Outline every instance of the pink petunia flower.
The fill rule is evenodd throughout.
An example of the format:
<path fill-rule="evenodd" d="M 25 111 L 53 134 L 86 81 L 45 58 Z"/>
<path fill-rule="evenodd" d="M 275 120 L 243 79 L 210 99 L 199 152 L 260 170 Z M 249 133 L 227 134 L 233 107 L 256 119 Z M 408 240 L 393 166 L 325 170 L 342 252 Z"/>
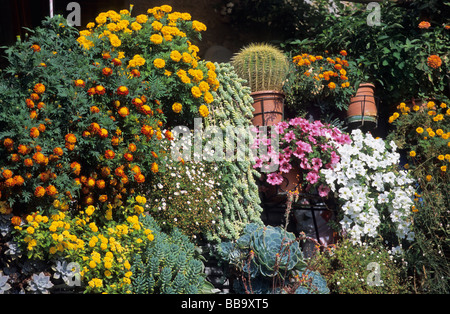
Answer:
<path fill-rule="evenodd" d="M 330 190 L 330 188 L 328 186 L 320 185 L 318 189 L 319 196 L 324 197 L 325 197 L 329 194 Z"/>
<path fill-rule="evenodd" d="M 280 185 L 283 181 L 283 177 L 278 173 L 270 173 L 267 177 L 267 182 L 272 185 Z"/>
<path fill-rule="evenodd" d="M 311 171 L 307 174 L 306 179 L 309 183 L 313 184 L 317 183 L 319 179 L 319 175 L 318 172 L 314 171 Z"/>

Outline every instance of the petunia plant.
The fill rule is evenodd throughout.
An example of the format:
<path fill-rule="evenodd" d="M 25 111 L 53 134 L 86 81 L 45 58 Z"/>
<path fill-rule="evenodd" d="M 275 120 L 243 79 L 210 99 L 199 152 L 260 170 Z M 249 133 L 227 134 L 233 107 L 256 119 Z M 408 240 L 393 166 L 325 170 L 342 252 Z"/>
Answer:
<path fill-rule="evenodd" d="M 272 185 L 281 185 L 285 179 L 282 177 L 292 171 L 298 171 L 300 178 L 300 185 L 303 190 L 316 189 L 321 197 L 326 197 L 330 190 L 324 181 L 321 173 L 321 169 L 330 169 L 339 162 L 340 158 L 337 148 L 339 144 L 347 144 L 351 142 L 350 137 L 335 127 L 324 124 L 318 120 L 311 122 L 301 117 L 297 117 L 288 121 L 282 121 L 274 126 L 274 132 L 278 135 L 279 139 L 278 155 L 272 147 L 271 139 L 267 138 L 264 133 L 259 133 L 254 143 L 254 147 L 266 146 L 266 150 L 268 154 L 257 156 L 254 168 L 264 169 L 267 162 L 271 161 L 279 164 L 278 170 L 267 174 L 267 182 Z"/>

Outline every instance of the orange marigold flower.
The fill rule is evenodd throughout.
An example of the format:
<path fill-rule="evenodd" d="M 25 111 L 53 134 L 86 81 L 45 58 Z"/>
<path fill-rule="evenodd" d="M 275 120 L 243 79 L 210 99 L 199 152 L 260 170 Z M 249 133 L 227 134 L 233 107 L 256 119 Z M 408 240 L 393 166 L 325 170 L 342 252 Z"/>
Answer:
<path fill-rule="evenodd" d="M 4 179 L 8 179 L 12 177 L 13 176 L 13 172 L 11 170 L 7 169 L 5 169 L 2 173 L 2 175 Z"/>
<path fill-rule="evenodd" d="M 81 165 L 77 162 L 72 162 L 70 166 L 72 170 L 75 173 L 73 174 L 79 175 L 81 170 Z"/>
<path fill-rule="evenodd" d="M 47 190 L 43 187 L 41 186 L 37 186 L 39 187 L 36 187 L 34 194 L 37 197 L 43 197 L 45 195 L 46 191 Z"/>
<path fill-rule="evenodd" d="M 335 89 L 336 88 L 336 84 L 334 82 L 330 82 L 328 85 L 329 88 L 331 89 Z"/>
<path fill-rule="evenodd" d="M 135 152 L 137 148 L 135 144 L 134 143 L 130 143 L 128 146 L 128 150 L 131 152 Z"/>
<path fill-rule="evenodd" d="M 98 123 L 94 122 L 90 124 L 89 129 L 92 133 L 99 133 L 101 129 L 100 125 Z"/>
<path fill-rule="evenodd" d="M 119 115 L 124 118 L 130 114 L 129 109 L 126 107 L 121 107 L 118 111 Z"/>
<path fill-rule="evenodd" d="M 143 174 L 139 173 L 137 174 L 135 174 L 134 178 L 137 183 L 141 183 L 145 182 L 145 176 Z M 152 167 L 152 172 L 153 170 L 153 165 Z M 157 173 L 157 168 L 156 171 Z"/>
<path fill-rule="evenodd" d="M 56 155 L 61 156 L 63 155 L 63 151 L 61 147 L 57 147 L 53 149 L 53 153 Z"/>
<path fill-rule="evenodd" d="M 340 53 L 342 56 L 347 56 L 347 52 L 345 50 L 341 50 Z"/>
<path fill-rule="evenodd" d="M 102 71 L 103 75 L 108 76 L 112 75 L 113 74 L 113 70 L 111 68 L 105 67 Z"/>
<path fill-rule="evenodd" d="M 442 64 L 442 62 L 441 58 L 437 55 L 430 55 L 427 60 L 427 64 L 431 67 L 435 69 L 439 68 Z"/>
<path fill-rule="evenodd" d="M 140 174 L 141 172 L 141 170 L 139 166 L 136 165 L 132 167 L 131 170 L 133 172 L 136 174 Z"/>
<path fill-rule="evenodd" d="M 102 189 L 104 189 L 106 184 L 104 180 L 100 179 L 101 180 L 97 180 L 96 183 L 97 188 Z"/>
<path fill-rule="evenodd" d="M 140 77 L 140 75 L 141 75 L 139 70 L 135 69 L 134 69 L 130 72 L 133 77 Z"/>
<path fill-rule="evenodd" d="M 18 216 L 13 216 L 11 219 L 11 223 L 15 226 L 20 226 L 20 225 L 22 221 L 20 217 Z"/>
<path fill-rule="evenodd" d="M 95 87 L 93 87 L 89 89 L 87 93 L 88 93 L 88 95 L 92 96 L 96 94 L 96 90 Z"/>
<path fill-rule="evenodd" d="M 119 66 L 122 65 L 122 61 L 120 59 L 116 58 L 114 58 L 113 60 L 112 58 L 112 62 L 115 66 Z"/>
<path fill-rule="evenodd" d="M 423 29 L 427 29 L 432 25 L 429 22 L 425 21 L 421 21 L 418 26 L 419 28 Z"/>
<path fill-rule="evenodd" d="M 47 195 L 52 196 L 57 194 L 58 192 L 55 186 L 51 185 L 49 185 L 45 190 L 45 193 L 46 191 Z"/>
<path fill-rule="evenodd" d="M 100 95 L 104 95 L 106 93 L 106 89 L 103 86 L 99 85 L 95 87 L 96 94 Z"/>
<path fill-rule="evenodd" d="M 107 195 L 100 195 L 98 200 L 103 203 L 107 201 L 108 198 Z"/>
<path fill-rule="evenodd" d="M 151 167 L 151 171 L 155 173 L 157 173 L 159 170 L 158 164 L 155 162 L 153 162 Z"/>
<path fill-rule="evenodd" d="M 24 182 L 24 180 L 22 176 L 18 175 L 17 175 L 13 177 L 13 179 L 15 183 L 15 185 L 20 186 L 22 186 Z"/>
<path fill-rule="evenodd" d="M 127 87 L 125 86 L 119 86 L 116 92 L 119 95 L 125 96 L 128 95 L 129 91 Z"/>
<path fill-rule="evenodd" d="M 85 82 L 83 80 L 79 79 L 74 81 L 75 85 L 75 86 L 80 87 L 85 87 Z"/>
<path fill-rule="evenodd" d="M 108 159 L 112 159 L 116 156 L 115 155 L 114 151 L 110 150 L 106 150 L 105 155 L 106 158 Z"/>
<path fill-rule="evenodd" d="M 30 96 L 30 98 L 34 101 L 36 101 L 40 99 L 39 95 L 36 93 L 32 93 Z"/>
<path fill-rule="evenodd" d="M 77 140 L 75 135 L 71 133 L 70 133 L 66 135 L 65 136 L 65 141 L 72 144 L 75 144 Z"/>
<path fill-rule="evenodd" d="M 30 167 L 33 166 L 33 162 L 31 158 L 28 158 L 24 160 L 24 163 L 26 167 Z"/>
<path fill-rule="evenodd" d="M 151 153 L 154 158 L 158 158 L 158 156 L 153 150 Z"/>
<path fill-rule="evenodd" d="M 115 136 L 113 136 L 111 140 L 111 144 L 114 146 L 120 145 L 119 144 L 120 140 L 121 139 Z"/>
<path fill-rule="evenodd" d="M 37 138 L 40 134 L 39 130 L 37 129 L 39 128 L 34 127 L 32 128 L 31 128 L 30 132 L 30 136 L 33 138 Z"/>
<path fill-rule="evenodd" d="M 46 89 L 44 85 L 41 83 L 37 83 L 34 87 L 34 89 L 35 93 L 39 94 L 43 94 L 44 93 Z"/>
<path fill-rule="evenodd" d="M 41 51 L 41 47 L 39 45 L 35 44 L 34 43 L 31 47 L 32 50 L 33 48 L 34 52 L 39 52 Z"/>
<path fill-rule="evenodd" d="M 44 124 L 40 124 L 38 127 L 38 129 L 41 133 L 45 131 L 46 128 Z"/>
<path fill-rule="evenodd" d="M 14 145 L 14 141 L 10 138 L 6 138 L 3 142 L 3 144 L 5 147 L 9 147 L 8 148 L 13 146 Z"/>
<path fill-rule="evenodd" d="M 115 173 L 116 176 L 121 177 L 125 175 L 125 173 L 123 169 L 123 166 L 120 166 L 116 168 L 114 173 Z"/>
<path fill-rule="evenodd" d="M 99 136 L 102 138 L 107 138 L 108 136 L 108 131 L 106 129 L 102 128 L 99 132 Z"/>
<path fill-rule="evenodd" d="M 100 111 L 100 109 L 96 106 L 91 106 L 90 108 L 90 112 L 93 113 L 99 113 Z"/>
<path fill-rule="evenodd" d="M 110 168 L 108 167 L 102 167 L 101 170 L 101 175 L 104 177 L 106 177 L 110 175 Z"/>
<path fill-rule="evenodd" d="M 6 187 L 13 187 L 15 184 L 15 180 L 12 178 L 10 178 L 6 180 L 5 181 L 4 183 Z"/>
<path fill-rule="evenodd" d="M 127 161 L 132 161 L 133 159 L 133 155 L 130 153 L 126 153 L 125 152 L 124 157 Z"/>
<path fill-rule="evenodd" d="M 26 145 L 20 144 L 18 147 L 18 152 L 23 155 L 27 154 L 29 153 L 29 149 Z"/>
<path fill-rule="evenodd" d="M 11 157 L 11 161 L 16 162 L 18 162 L 20 160 L 20 156 L 17 154 L 12 154 Z"/>

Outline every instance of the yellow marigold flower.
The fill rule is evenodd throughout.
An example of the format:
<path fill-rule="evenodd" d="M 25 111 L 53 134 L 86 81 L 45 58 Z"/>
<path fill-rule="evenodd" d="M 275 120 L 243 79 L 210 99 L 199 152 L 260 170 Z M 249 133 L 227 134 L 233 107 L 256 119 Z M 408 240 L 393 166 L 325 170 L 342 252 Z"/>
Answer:
<path fill-rule="evenodd" d="M 416 130 L 417 133 L 422 134 L 424 131 L 422 127 L 418 127 Z"/>
<path fill-rule="evenodd" d="M 171 52 L 170 57 L 173 61 L 177 62 L 181 60 L 182 56 L 181 53 L 176 50 L 175 50 Z"/>
<path fill-rule="evenodd" d="M 447 104 L 445 103 L 441 103 L 440 106 L 442 108 L 446 108 L 447 106 Z"/>
<path fill-rule="evenodd" d="M 45 91 L 45 86 L 43 84 L 39 83 L 35 85 L 34 88 L 35 93 L 39 94 L 43 94 Z"/>
<path fill-rule="evenodd" d="M 192 23 L 192 28 L 197 31 L 199 32 L 201 31 L 205 31 L 207 30 L 206 25 L 196 20 L 195 19 Z"/>
<path fill-rule="evenodd" d="M 414 151 L 410 151 L 409 155 L 412 157 L 415 157 L 416 156 L 416 152 Z"/>
<path fill-rule="evenodd" d="M 438 129 L 437 128 L 436 133 L 438 136 L 442 136 L 444 133 L 442 129 Z"/>
<path fill-rule="evenodd" d="M 180 113 L 182 109 L 182 104 L 178 102 L 175 102 L 172 106 L 172 110 L 176 113 Z"/>
<path fill-rule="evenodd" d="M 414 105 L 413 108 L 414 111 L 416 111 L 420 110 L 420 107 L 418 105 Z"/>
<path fill-rule="evenodd" d="M 155 44 L 161 44 L 163 40 L 163 37 L 161 35 L 157 34 L 154 34 L 150 36 L 150 41 L 154 43 Z"/>
<path fill-rule="evenodd" d="M 444 155 L 440 155 L 436 158 L 438 158 L 438 160 L 443 161 L 445 159 Z"/>
<path fill-rule="evenodd" d="M 204 99 L 207 104 L 209 104 L 213 102 L 214 100 L 213 95 L 211 93 L 207 91 L 206 93 L 205 91 Z"/>
<path fill-rule="evenodd" d="M 430 109 L 434 108 L 435 107 L 435 103 L 433 101 L 429 101 L 427 104 L 427 108 Z"/>
<path fill-rule="evenodd" d="M 194 85 L 191 89 L 191 91 L 192 95 L 196 98 L 198 98 L 202 96 L 202 93 L 199 87 L 195 86 Z"/>
<path fill-rule="evenodd" d="M 95 210 L 95 207 L 91 205 L 89 205 L 86 210 L 86 214 L 90 216 L 91 215 L 92 215 Z"/>
<path fill-rule="evenodd" d="M 426 179 L 428 182 L 432 180 L 432 176 L 431 175 L 427 175 L 426 178 Z"/>
<path fill-rule="evenodd" d="M 112 33 L 109 37 L 111 45 L 114 47 L 119 47 L 121 45 L 121 41 L 117 35 L 113 34 Z"/>
<path fill-rule="evenodd" d="M 199 112 L 202 117 L 207 117 L 209 115 L 209 111 L 207 107 L 205 105 L 201 105 L 199 108 Z"/>
<path fill-rule="evenodd" d="M 158 58 L 154 60 L 153 63 L 155 67 L 160 68 L 164 68 L 165 66 L 165 61 L 162 59 Z"/>
<path fill-rule="evenodd" d="M 148 18 L 149 17 L 145 14 L 141 14 L 137 16 L 136 17 L 136 22 L 142 24 L 147 22 Z"/>
<path fill-rule="evenodd" d="M 163 24 L 162 23 L 158 21 L 155 21 L 151 24 L 153 29 L 157 31 L 161 30 L 163 26 Z"/>
<path fill-rule="evenodd" d="M 443 165 L 445 166 L 442 166 L 440 167 L 441 171 L 446 172 L 447 170 L 447 166 Z"/>
<path fill-rule="evenodd" d="M 34 234 L 35 230 L 33 227 L 28 227 L 26 230 L 28 234 Z"/>
<path fill-rule="evenodd" d="M 135 31 L 139 31 L 141 28 L 142 30 L 142 28 L 141 24 L 137 23 L 138 22 L 133 22 L 131 25 L 131 29 Z"/>

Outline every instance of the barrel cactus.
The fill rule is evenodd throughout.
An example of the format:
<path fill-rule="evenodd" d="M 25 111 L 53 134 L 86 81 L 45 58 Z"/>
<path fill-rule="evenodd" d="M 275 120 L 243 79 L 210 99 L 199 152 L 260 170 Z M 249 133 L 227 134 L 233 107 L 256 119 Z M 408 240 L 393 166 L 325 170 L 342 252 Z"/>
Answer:
<path fill-rule="evenodd" d="M 282 51 L 273 45 L 262 43 L 253 43 L 240 50 L 232 59 L 232 64 L 241 78 L 245 79 L 253 92 L 267 90 L 272 90 L 281 91 L 289 69 L 289 63 L 287 58 Z"/>

